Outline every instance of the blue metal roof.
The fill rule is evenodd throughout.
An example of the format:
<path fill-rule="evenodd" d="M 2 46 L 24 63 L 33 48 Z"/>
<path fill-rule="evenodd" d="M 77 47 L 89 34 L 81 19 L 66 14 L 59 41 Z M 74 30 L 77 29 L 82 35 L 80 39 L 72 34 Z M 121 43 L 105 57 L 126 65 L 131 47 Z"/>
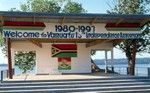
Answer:
<path fill-rule="evenodd" d="M 47 13 L 33 12 L 16 12 L 4 11 L 0 11 L 0 16 L 12 16 L 13 18 L 13 16 L 28 17 L 34 17 L 32 16 L 39 17 L 54 17 L 52 16 L 59 17 L 63 17 L 61 16 L 70 17 L 118 17 L 121 18 L 119 17 L 124 18 L 150 18 L 150 15 L 148 14 L 143 14 L 145 15 L 139 14 L 102 14 L 88 13 Z"/>
<path fill-rule="evenodd" d="M 75 13 L 48 13 L 32 12 L 18 12 L 4 11 L 0 11 L 0 16 L 3 16 L 3 20 L 6 21 L 32 21 L 34 20 L 44 22 L 61 22 L 61 21 L 65 16 L 65 20 L 66 24 L 68 21 L 68 23 L 72 22 L 79 23 L 87 23 L 92 21 L 93 20 L 94 20 L 94 23 L 109 23 L 107 22 L 115 23 L 119 21 L 121 19 L 125 19 L 121 22 L 126 23 L 140 23 L 145 20 L 150 21 L 150 15 L 148 14 L 142 14 L 144 15 L 140 14 L 102 14 L 86 13 L 77 13 L 79 14 Z M 95 21 L 94 19 L 95 17 L 96 19 Z"/>

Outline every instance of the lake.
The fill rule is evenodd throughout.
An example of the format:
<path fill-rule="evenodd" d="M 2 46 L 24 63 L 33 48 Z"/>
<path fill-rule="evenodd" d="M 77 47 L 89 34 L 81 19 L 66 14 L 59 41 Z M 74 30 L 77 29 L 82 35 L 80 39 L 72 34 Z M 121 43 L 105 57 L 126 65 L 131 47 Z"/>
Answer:
<path fill-rule="evenodd" d="M 136 76 L 147 76 L 148 72 L 147 68 L 150 67 L 150 65 L 148 64 L 136 64 L 135 73 Z M 127 65 L 125 64 L 114 64 L 114 71 L 120 74 L 125 74 L 126 76 L 127 70 Z M 20 69 L 17 67 L 15 67 L 15 75 L 18 75 L 22 73 Z M 7 65 L 0 65 L 0 71 L 3 70 L 7 70 Z M 98 64 L 98 65 L 101 69 L 105 69 L 105 65 L 103 64 Z M 27 73 L 35 73 L 35 70 L 31 71 Z"/>
<path fill-rule="evenodd" d="M 22 72 L 19 68 L 15 66 L 15 75 L 23 74 L 22 73 Z M 3 70 L 7 70 L 8 69 L 7 65 L 0 65 L 0 71 Z M 27 72 L 30 73 L 35 73 L 35 70 L 31 70 L 33 71 Z M 1 78 L 1 73 L 0 76 Z"/>
<path fill-rule="evenodd" d="M 148 64 L 136 64 L 135 69 L 135 75 L 138 76 L 147 76 L 148 74 L 148 67 L 150 67 L 150 65 Z M 120 74 L 126 75 L 127 73 L 127 69 L 128 65 L 126 64 L 121 64 L 117 65 L 119 64 L 114 64 L 114 71 Z M 101 69 L 105 69 L 105 65 L 103 63 L 102 65 L 98 65 Z M 111 67 L 110 64 L 109 67 Z"/>

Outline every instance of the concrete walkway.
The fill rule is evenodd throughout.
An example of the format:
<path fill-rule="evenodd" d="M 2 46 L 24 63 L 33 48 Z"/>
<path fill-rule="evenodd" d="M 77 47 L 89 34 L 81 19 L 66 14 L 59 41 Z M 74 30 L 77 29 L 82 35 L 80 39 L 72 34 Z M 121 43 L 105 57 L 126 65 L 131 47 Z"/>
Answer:
<path fill-rule="evenodd" d="M 13 79 L 4 79 L 7 81 L 13 81 L 20 80 L 18 81 L 23 80 L 23 81 L 30 80 L 61 80 L 76 79 L 90 79 L 99 78 L 103 78 L 118 77 L 124 77 L 124 75 L 112 74 L 108 73 L 110 74 L 100 73 L 93 73 L 91 74 L 72 74 L 58 75 L 41 75 L 27 74 L 13 76 Z"/>

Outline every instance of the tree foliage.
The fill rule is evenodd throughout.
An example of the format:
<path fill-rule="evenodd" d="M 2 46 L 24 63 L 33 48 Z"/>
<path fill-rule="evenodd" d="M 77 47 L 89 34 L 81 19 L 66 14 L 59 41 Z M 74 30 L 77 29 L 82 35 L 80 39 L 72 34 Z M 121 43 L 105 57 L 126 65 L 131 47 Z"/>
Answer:
<path fill-rule="evenodd" d="M 81 13 L 86 12 L 84 8 L 81 6 L 83 5 L 77 2 L 74 2 L 70 0 L 27 0 L 27 2 L 23 4 L 21 4 L 21 7 L 20 5 L 22 11 L 27 12 L 42 12 L 57 13 L 61 12 L 66 13 Z"/>
<path fill-rule="evenodd" d="M 21 11 L 16 8 L 12 8 L 8 11 L 14 12 L 12 11 L 19 11 L 17 12 Z"/>
<path fill-rule="evenodd" d="M 147 4 L 148 6 L 150 2 L 150 0 L 117 0 L 117 2 L 115 4 L 114 8 L 109 11 L 108 9 L 108 13 L 125 14 L 143 14 L 147 13 L 149 9 L 146 8 Z M 145 25 L 145 26 L 142 33 L 142 38 L 140 39 L 133 39 L 135 40 L 131 39 L 125 40 L 124 42 L 120 44 L 120 48 L 125 52 L 129 52 L 131 51 L 133 47 L 132 45 L 134 41 L 138 43 L 136 43 L 136 48 L 137 48 L 136 52 L 139 52 L 144 51 L 149 44 L 149 39 L 148 39 L 150 35 L 149 34 L 149 27 L 148 25 L 150 24 Z"/>
<path fill-rule="evenodd" d="M 132 68 L 129 70 L 129 74 L 134 75 L 134 70 L 135 66 L 136 56 L 137 52 L 142 52 L 146 50 L 147 48 L 148 45 L 149 47 L 149 42 L 150 42 L 148 37 L 150 37 L 149 33 L 150 33 L 149 27 L 148 23 L 143 30 L 142 35 L 143 36 L 139 39 L 129 39 L 125 40 L 120 44 L 119 45 L 120 49 L 125 52 L 126 56 L 128 60 L 128 64 L 129 68 Z M 150 1 L 148 0 L 115 0 L 115 1 L 113 0 L 114 5 L 115 4 L 111 10 L 108 10 L 108 13 L 115 14 L 144 14 L 148 12 L 148 10 L 146 6 L 149 5 Z"/>
<path fill-rule="evenodd" d="M 2 36 L 2 33 L 0 33 L 0 47 L 2 47 L 4 43 L 4 40 Z"/>
<path fill-rule="evenodd" d="M 64 7 L 63 11 L 61 12 L 68 13 L 82 13 L 87 12 L 85 11 L 87 10 L 83 9 L 82 4 L 75 2 L 71 2 L 69 1 Z"/>
<path fill-rule="evenodd" d="M 35 60 L 36 56 L 35 52 L 31 51 L 29 52 L 16 52 L 15 55 L 15 65 L 19 67 L 19 70 L 20 68 L 23 72 L 24 73 L 25 73 L 30 70 L 34 70 L 33 69 L 35 65 Z"/>
<path fill-rule="evenodd" d="M 149 9 L 147 8 L 150 2 L 150 0 L 112 0 L 111 5 L 110 5 L 112 8 L 106 12 L 113 14 L 111 13 L 116 14 L 143 14 L 149 12 Z M 115 6 L 112 6 L 113 5 Z"/>
<path fill-rule="evenodd" d="M 59 12 L 61 8 L 58 3 L 58 2 L 55 1 L 57 0 L 28 0 L 27 3 L 23 4 L 21 4 L 21 10 L 25 12 L 46 12 L 55 13 Z"/>
<path fill-rule="evenodd" d="M 0 46 L 2 50 L 2 53 L 6 55 L 6 50 L 5 41 L 3 37 L 2 36 L 2 29 L 3 29 L 1 25 L 0 27 Z"/>

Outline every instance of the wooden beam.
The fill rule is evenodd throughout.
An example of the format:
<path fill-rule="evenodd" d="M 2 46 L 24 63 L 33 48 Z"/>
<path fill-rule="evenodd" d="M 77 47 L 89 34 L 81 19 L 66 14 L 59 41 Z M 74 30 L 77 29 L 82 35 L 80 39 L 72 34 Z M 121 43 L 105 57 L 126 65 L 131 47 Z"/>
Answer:
<path fill-rule="evenodd" d="M 63 17 L 60 23 L 62 25 L 64 22 L 66 18 L 64 17 Z"/>
<path fill-rule="evenodd" d="M 34 25 L 36 21 L 35 20 L 35 15 L 33 18 Z"/>
<path fill-rule="evenodd" d="M 0 16 L 0 21 L 3 20 L 3 16 Z"/>
<path fill-rule="evenodd" d="M 149 20 L 150 22 L 150 19 L 146 18 L 148 19 L 143 19 L 145 20 L 141 21 L 140 26 L 142 26 L 148 22 Z"/>
<path fill-rule="evenodd" d="M 119 44 L 123 41 L 125 40 L 122 39 L 115 39 L 117 40 L 113 40 L 113 45 L 114 47 Z"/>
<path fill-rule="evenodd" d="M 3 16 L 0 16 L 0 26 L 2 26 L 4 22 Z"/>
<path fill-rule="evenodd" d="M 7 40 L 7 50 L 8 64 L 8 75 L 9 79 L 12 79 L 13 77 L 12 62 L 11 57 L 11 43 L 10 38 L 7 38 L 6 42 Z"/>
<path fill-rule="evenodd" d="M 116 26 L 121 23 L 124 19 L 122 18 L 120 19 L 116 22 Z"/>
<path fill-rule="evenodd" d="M 41 48 L 42 48 L 42 45 L 39 41 L 31 39 L 29 41 L 35 45 Z"/>
<path fill-rule="evenodd" d="M 90 23 L 92 26 L 94 23 L 97 19 L 97 17 L 95 17 Z"/>
<path fill-rule="evenodd" d="M 92 42 L 90 42 L 86 44 L 86 48 L 89 47 L 99 44 L 105 43 L 113 40 L 111 39 L 98 39 L 100 40 L 96 40 Z"/>
<path fill-rule="evenodd" d="M 105 40 L 96 40 L 91 42 L 90 42 L 86 44 L 86 48 L 89 47 L 96 45 L 101 42 Z"/>

